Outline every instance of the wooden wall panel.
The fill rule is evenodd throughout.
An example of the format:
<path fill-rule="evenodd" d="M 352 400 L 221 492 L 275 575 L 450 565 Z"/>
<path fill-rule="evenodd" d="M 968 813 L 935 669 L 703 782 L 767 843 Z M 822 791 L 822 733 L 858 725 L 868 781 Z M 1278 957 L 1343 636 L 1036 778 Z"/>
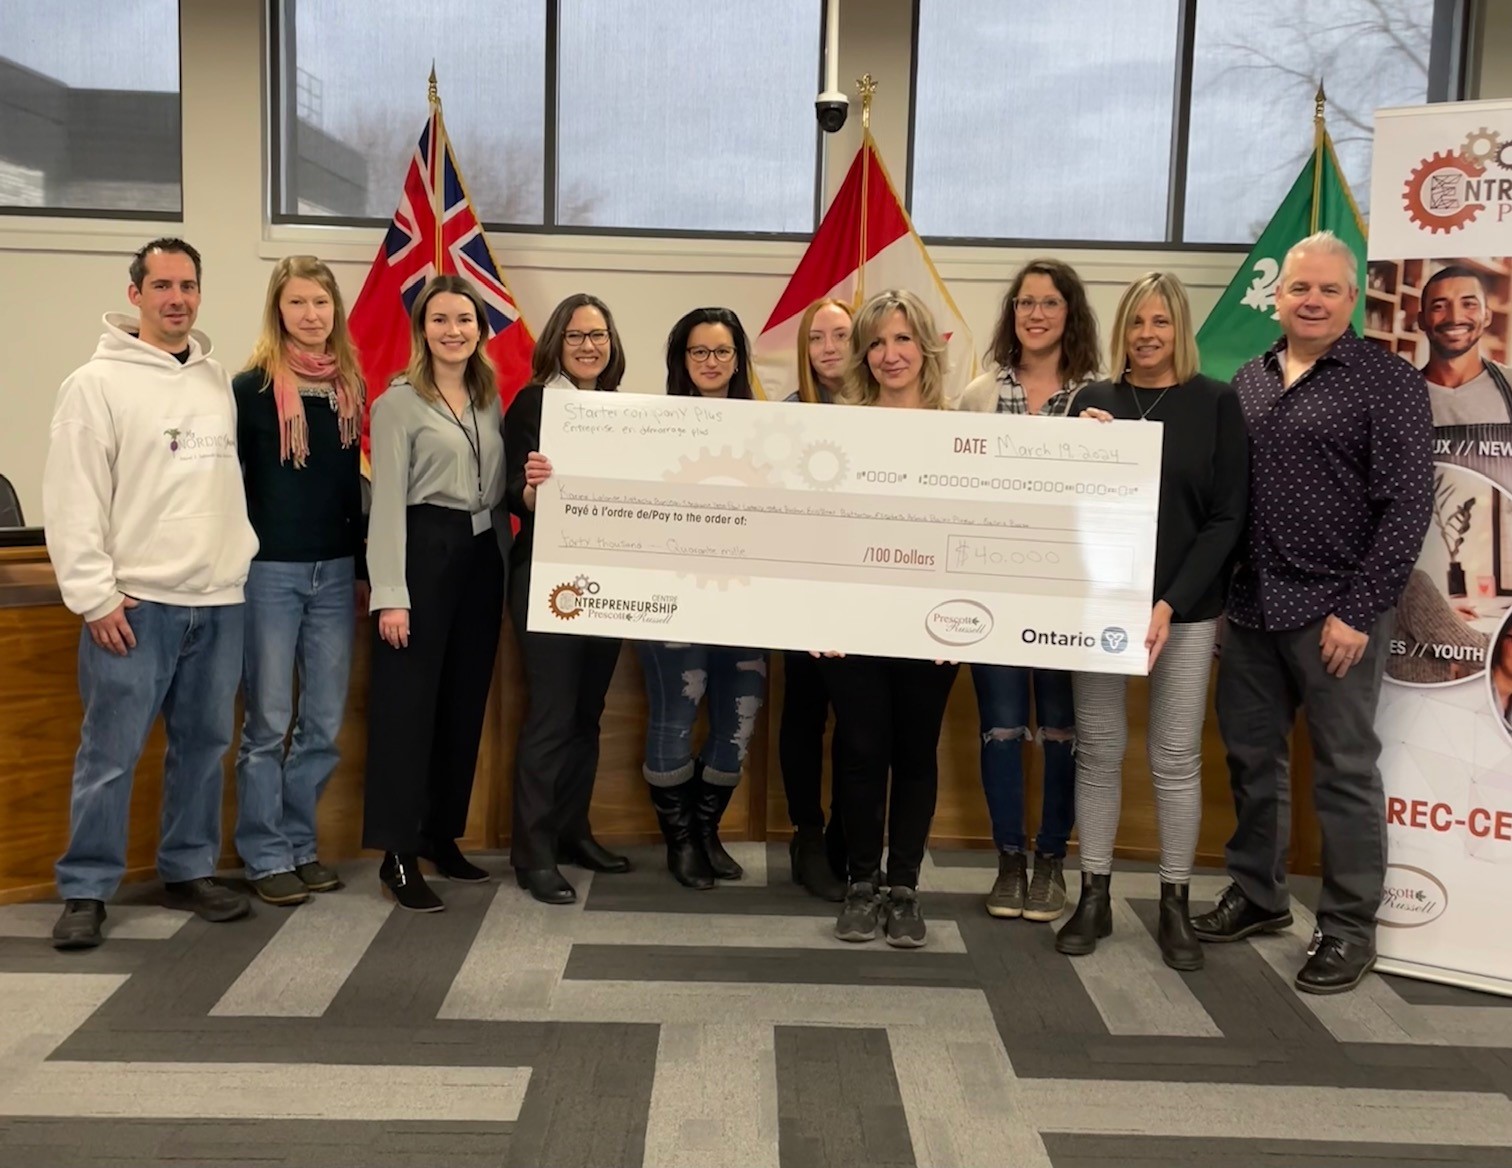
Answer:
<path fill-rule="evenodd" d="M 0 551 L 0 902 L 54 897 L 52 865 L 67 843 L 70 778 L 81 712 L 75 680 L 80 621 L 58 604 L 43 551 Z M 634 647 L 626 645 L 614 675 L 603 725 L 601 762 L 592 812 L 594 830 L 606 843 L 645 843 L 660 839 L 641 776 L 646 703 Z M 516 641 L 506 619 L 482 741 L 464 848 L 492 848 L 508 842 L 515 738 L 526 707 Z M 968 672 L 963 666 L 952 694 L 941 744 L 941 786 L 932 839 L 940 845 L 991 847 L 990 828 L 979 780 L 976 704 Z M 339 739 L 343 757 L 319 808 L 321 856 L 334 862 L 360 855 L 370 623 L 359 627 L 346 723 Z M 725 818 L 726 838 L 784 840 L 791 835 L 776 755 L 782 684 L 780 654 L 773 654 L 769 699 L 757 725 L 745 779 Z M 1146 682 L 1135 678 L 1129 690 L 1130 739 L 1118 849 L 1127 858 L 1153 859 L 1159 854 L 1153 796 L 1144 756 Z M 127 879 L 152 877 L 164 742 L 160 723 L 152 732 L 134 778 Z M 1204 816 L 1198 860 L 1220 866 L 1233 819 L 1221 742 L 1210 710 L 1204 739 Z M 1316 871 L 1319 839 L 1311 810 L 1305 733 L 1299 733 L 1294 759 L 1293 871 Z M 224 800 L 224 863 L 235 865 L 233 759 L 227 758 Z M 1040 778 L 1039 751 L 1027 751 L 1029 827 L 1036 825 Z"/>

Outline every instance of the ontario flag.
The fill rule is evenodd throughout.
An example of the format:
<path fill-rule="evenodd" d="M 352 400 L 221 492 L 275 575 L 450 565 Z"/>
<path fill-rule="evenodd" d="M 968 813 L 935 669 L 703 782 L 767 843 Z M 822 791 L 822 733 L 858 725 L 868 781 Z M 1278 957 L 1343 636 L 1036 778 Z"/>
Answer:
<path fill-rule="evenodd" d="M 350 330 L 359 351 L 370 406 L 383 393 L 392 377 L 407 367 L 411 354 L 409 317 L 412 305 L 429 280 L 439 274 L 458 274 L 475 285 L 485 304 L 491 336 L 485 349 L 496 370 L 501 397 L 505 408 L 529 377 L 534 342 L 491 250 L 460 173 L 443 122 L 439 101 L 433 99 L 429 118 L 410 162 L 398 207 L 350 315 Z M 361 437 L 364 466 L 371 448 L 366 416 Z"/>
<path fill-rule="evenodd" d="M 947 345 L 946 400 L 956 398 L 977 371 L 973 339 L 963 317 L 938 274 L 893 185 L 868 130 L 840 188 L 754 345 L 754 361 L 762 394 L 768 399 L 783 400 L 797 390 L 797 332 L 803 312 L 816 300 L 832 296 L 858 308 L 868 296 L 893 287 L 913 291 L 930 308 Z"/>

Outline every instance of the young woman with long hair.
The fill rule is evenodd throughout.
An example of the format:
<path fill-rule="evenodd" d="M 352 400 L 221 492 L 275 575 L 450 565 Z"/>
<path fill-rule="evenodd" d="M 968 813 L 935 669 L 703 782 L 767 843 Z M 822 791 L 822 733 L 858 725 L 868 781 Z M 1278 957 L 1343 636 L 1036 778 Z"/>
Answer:
<path fill-rule="evenodd" d="M 766 694 L 767 658 L 765 650 L 643 641 L 637 643 L 649 704 L 644 774 L 668 849 L 668 867 L 676 879 L 688 888 L 709 889 L 719 880 L 738 880 L 744 871 L 719 842 L 718 827 L 742 774 L 757 716 Z M 667 342 L 667 394 L 707 399 L 751 399 L 749 342 L 739 318 L 727 308 L 709 307 L 690 311 L 673 326 Z M 692 730 L 707 696 L 708 732 L 696 760 L 692 748 Z"/>
<path fill-rule="evenodd" d="M 266 903 L 289 906 L 341 885 L 336 872 L 318 860 L 316 804 L 339 760 L 337 739 L 345 713 L 357 609 L 366 604 L 360 450 L 364 387 L 340 291 L 329 267 L 313 255 L 280 259 L 269 280 L 260 334 L 245 368 L 233 381 L 238 413 L 237 436 L 249 517 L 260 543 L 247 580 L 243 684 L 244 712 L 236 766 L 237 804 L 236 846 L 252 888 Z"/>
<path fill-rule="evenodd" d="M 490 332 L 484 302 L 472 284 L 459 276 L 435 276 L 416 299 L 411 314 L 412 355 L 408 372 L 378 399 L 371 412 L 372 506 L 369 533 L 371 605 L 377 615 L 369 697 L 364 846 L 384 851 L 380 882 L 403 909 L 435 912 L 445 907 L 419 871 L 421 857 L 452 881 L 484 882 L 490 875 L 464 858 L 456 842 L 464 831 L 502 616 L 505 576 L 501 547 L 509 532 L 504 499 L 504 442 L 496 379 L 484 351 Z"/>

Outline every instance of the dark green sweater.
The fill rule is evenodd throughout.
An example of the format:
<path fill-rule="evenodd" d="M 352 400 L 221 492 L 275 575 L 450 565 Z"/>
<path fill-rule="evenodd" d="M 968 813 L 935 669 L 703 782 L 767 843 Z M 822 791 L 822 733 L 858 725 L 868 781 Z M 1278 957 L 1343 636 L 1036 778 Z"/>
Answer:
<path fill-rule="evenodd" d="M 249 518 L 261 544 L 256 560 L 282 562 L 311 562 L 355 556 L 359 578 L 366 578 L 363 550 L 366 521 L 363 513 L 360 445 L 342 448 L 336 411 L 326 395 L 303 395 L 309 438 L 309 457 L 302 469 L 280 460 L 280 437 L 274 395 L 261 369 L 240 372 L 232 381 L 238 412 L 237 435 L 239 457 L 243 468 Z"/>

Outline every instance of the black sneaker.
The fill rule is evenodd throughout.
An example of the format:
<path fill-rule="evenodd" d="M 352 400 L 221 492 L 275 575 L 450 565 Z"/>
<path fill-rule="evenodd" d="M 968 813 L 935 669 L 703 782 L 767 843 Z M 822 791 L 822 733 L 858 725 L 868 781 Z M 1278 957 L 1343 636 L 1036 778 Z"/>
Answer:
<path fill-rule="evenodd" d="M 845 902 L 839 914 L 834 930 L 836 938 L 849 942 L 864 942 L 874 940 L 877 934 L 881 909 L 881 899 L 874 885 L 863 880 L 848 885 Z"/>
<path fill-rule="evenodd" d="M 926 944 L 926 927 L 916 890 L 910 887 L 892 886 L 889 890 L 886 904 L 885 939 L 888 945 L 900 948 L 918 948 Z"/>
<path fill-rule="evenodd" d="M 104 904 L 99 900 L 77 898 L 67 900 L 62 913 L 52 929 L 53 946 L 59 950 L 82 950 L 96 947 L 103 942 L 101 927 L 106 915 Z"/>
<path fill-rule="evenodd" d="M 1255 934 L 1277 932 L 1292 926 L 1293 918 L 1289 910 L 1276 914 L 1267 912 L 1249 901 L 1236 884 L 1230 884 L 1213 910 L 1193 918 L 1192 923 L 1194 931 L 1200 940 L 1212 943 L 1237 941 Z"/>
<path fill-rule="evenodd" d="M 1067 897 L 1062 858 L 1048 857 L 1036 853 L 1033 866 L 1033 875 L 1023 907 L 1022 916 L 1025 921 L 1048 922 L 1056 920 L 1064 913 Z"/>
<path fill-rule="evenodd" d="M 282 872 L 249 881 L 258 898 L 271 905 L 278 906 L 291 906 L 303 903 L 309 898 L 310 892 L 302 880 L 293 872 Z"/>
<path fill-rule="evenodd" d="M 321 863 L 316 859 L 296 866 L 295 874 L 310 892 L 321 893 L 335 890 L 342 887 L 342 882 L 337 872 Z"/>
<path fill-rule="evenodd" d="M 206 921 L 219 923 L 232 921 L 246 916 L 250 911 L 250 902 L 246 896 L 222 885 L 207 876 L 179 882 L 164 882 L 168 907 L 192 911 Z"/>

